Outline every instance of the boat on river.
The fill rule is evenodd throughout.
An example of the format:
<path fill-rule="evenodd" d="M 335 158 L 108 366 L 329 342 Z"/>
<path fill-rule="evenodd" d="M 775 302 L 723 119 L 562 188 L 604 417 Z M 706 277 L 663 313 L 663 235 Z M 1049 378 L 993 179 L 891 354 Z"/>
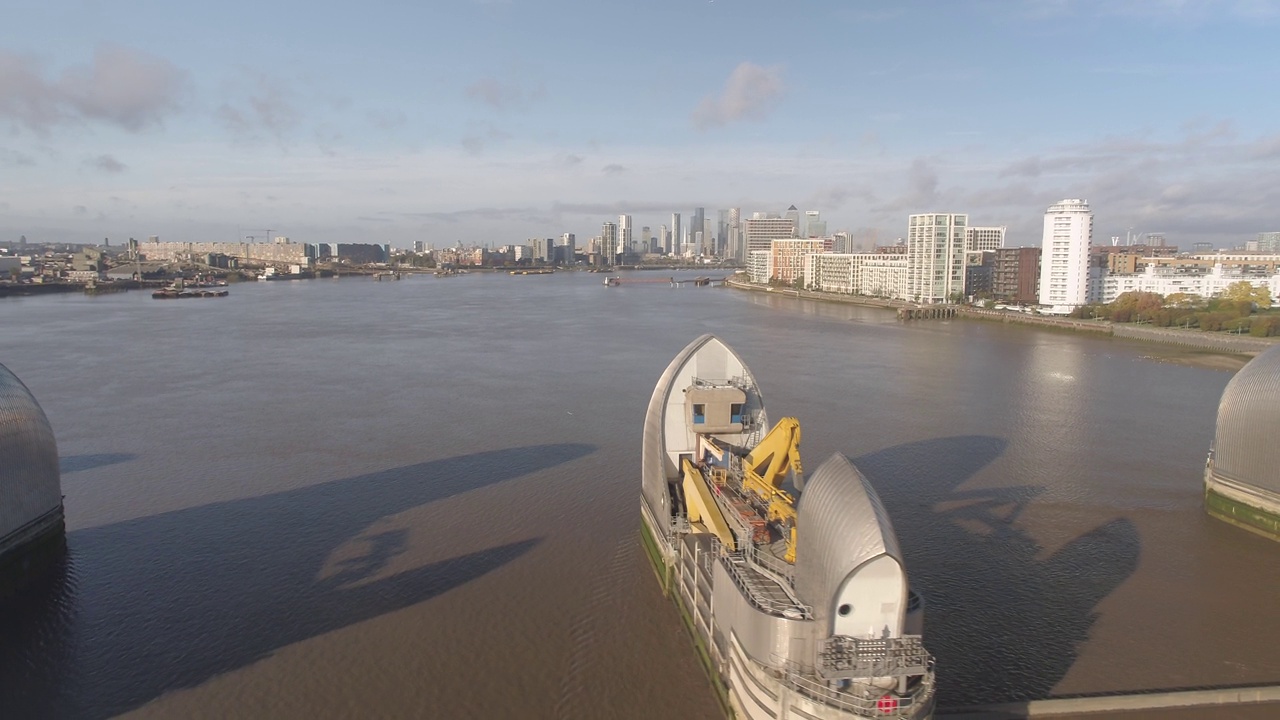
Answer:
<path fill-rule="evenodd" d="M 790 416 L 771 424 L 755 379 L 738 354 L 717 337 L 703 334 L 673 358 L 655 387 L 645 420 L 642 454 L 642 541 L 664 591 L 680 610 L 723 706 L 737 719 L 797 717 L 831 720 L 872 717 L 917 720 L 932 717 L 934 705 L 934 661 L 923 645 L 923 600 L 910 587 L 896 534 L 875 489 L 846 456 L 834 453 L 806 481 L 799 452 L 800 423 Z"/>

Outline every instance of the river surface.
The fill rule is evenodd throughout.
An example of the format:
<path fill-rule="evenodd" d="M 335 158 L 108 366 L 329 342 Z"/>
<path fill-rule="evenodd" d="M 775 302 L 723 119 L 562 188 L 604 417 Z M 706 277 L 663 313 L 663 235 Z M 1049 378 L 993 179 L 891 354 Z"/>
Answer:
<path fill-rule="evenodd" d="M 1201 510 L 1201 474 L 1227 372 L 1150 361 L 1151 347 L 1121 340 L 972 321 L 899 323 L 890 312 L 723 289 L 645 285 L 602 288 L 599 274 L 563 273 L 549 276 L 473 275 L 376 282 L 367 278 L 238 284 L 227 298 L 159 302 L 142 293 L 14 298 L 0 302 L 0 359 L 27 384 L 45 409 L 58 437 L 68 528 L 68 559 L 51 581 L 0 608 L 0 717 L 164 717 L 716 718 L 719 712 L 674 609 L 661 595 L 638 547 L 640 440 L 646 404 L 659 375 L 678 350 L 703 332 L 716 333 L 739 351 L 762 387 L 772 415 L 801 418 L 807 467 L 843 451 L 873 480 L 893 518 L 913 582 L 927 598 L 926 642 L 937 658 L 941 706 L 1102 692 L 1280 681 L 1280 565 L 1275 544 L 1210 519 Z"/>

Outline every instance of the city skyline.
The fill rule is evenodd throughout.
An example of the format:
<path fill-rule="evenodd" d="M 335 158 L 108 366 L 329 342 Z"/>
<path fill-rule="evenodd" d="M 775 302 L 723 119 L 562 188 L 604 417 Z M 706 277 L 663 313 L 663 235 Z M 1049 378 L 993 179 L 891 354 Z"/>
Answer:
<path fill-rule="evenodd" d="M 975 223 L 1007 225 L 1011 245 L 1038 245 L 1043 209 L 1062 197 L 1089 197 L 1098 214 L 1097 241 L 1134 230 L 1166 233 L 1171 244 L 1231 246 L 1277 226 L 1268 189 L 1280 185 L 1280 134 L 1271 122 L 1277 101 L 1269 96 L 1269 40 L 1280 23 L 1280 2 L 1057 0 L 1022 4 L 818 3 L 788 14 L 760 1 L 628 6 L 488 0 L 356 15 L 293 3 L 187 8 L 100 8 L 59 0 L 15 10 L 0 32 L 0 139 L 0 240 L 90 242 L 152 236 L 195 241 L 233 241 L 242 228 L 274 228 L 301 241 L 502 245 L 536 235 L 592 237 L 605 219 L 625 214 L 652 228 L 697 207 L 778 212 L 789 205 L 820 211 L 828 230 L 876 231 L 883 243 L 905 234 L 904 215 L 931 212 L 968 213 Z M 654 52 L 592 54 L 589 41 L 600 28 L 624 27 L 637 36 L 666 37 L 672 23 L 730 42 L 680 42 Z M 789 41 L 765 46 L 735 41 L 763 23 Z M 971 111 L 938 115 L 920 103 L 931 92 Z M 601 88 L 628 88 L 628 103 L 599 103 Z"/>

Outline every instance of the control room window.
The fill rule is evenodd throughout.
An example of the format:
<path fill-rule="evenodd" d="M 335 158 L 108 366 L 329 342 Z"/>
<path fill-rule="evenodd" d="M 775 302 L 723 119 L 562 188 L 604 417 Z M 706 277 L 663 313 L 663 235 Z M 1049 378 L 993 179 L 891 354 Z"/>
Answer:
<path fill-rule="evenodd" d="M 705 404 L 693 404 L 693 423 L 698 424 L 705 423 Z"/>
<path fill-rule="evenodd" d="M 742 417 L 743 403 L 733 403 L 731 406 L 731 416 L 730 423 L 743 423 Z"/>

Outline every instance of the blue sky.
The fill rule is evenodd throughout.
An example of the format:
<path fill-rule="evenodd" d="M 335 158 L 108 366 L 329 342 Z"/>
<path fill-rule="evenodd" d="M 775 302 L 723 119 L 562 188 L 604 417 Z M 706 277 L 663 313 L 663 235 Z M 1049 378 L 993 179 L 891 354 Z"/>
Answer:
<path fill-rule="evenodd" d="M 695 206 L 777 212 L 790 205 L 822 211 L 830 228 L 871 232 L 885 242 L 903 234 L 909 212 L 968 212 L 974 224 L 1008 224 L 1011 244 L 1038 244 L 1043 210 L 1062 197 L 1085 197 L 1095 211 L 1095 242 L 1133 231 L 1160 231 L 1184 247 L 1200 239 L 1230 246 L 1280 225 L 1280 57 L 1275 52 L 1280 0 L 946 0 L 564 2 L 558 0 L 439 0 L 429 3 L 372 2 L 336 8 L 317 2 L 7 2 L 0 28 L 0 240 L 89 241 L 158 235 L 167 240 L 231 240 L 268 229 L 296 240 L 503 244 L 572 231 L 585 240 L 621 211 L 654 228 Z"/>

